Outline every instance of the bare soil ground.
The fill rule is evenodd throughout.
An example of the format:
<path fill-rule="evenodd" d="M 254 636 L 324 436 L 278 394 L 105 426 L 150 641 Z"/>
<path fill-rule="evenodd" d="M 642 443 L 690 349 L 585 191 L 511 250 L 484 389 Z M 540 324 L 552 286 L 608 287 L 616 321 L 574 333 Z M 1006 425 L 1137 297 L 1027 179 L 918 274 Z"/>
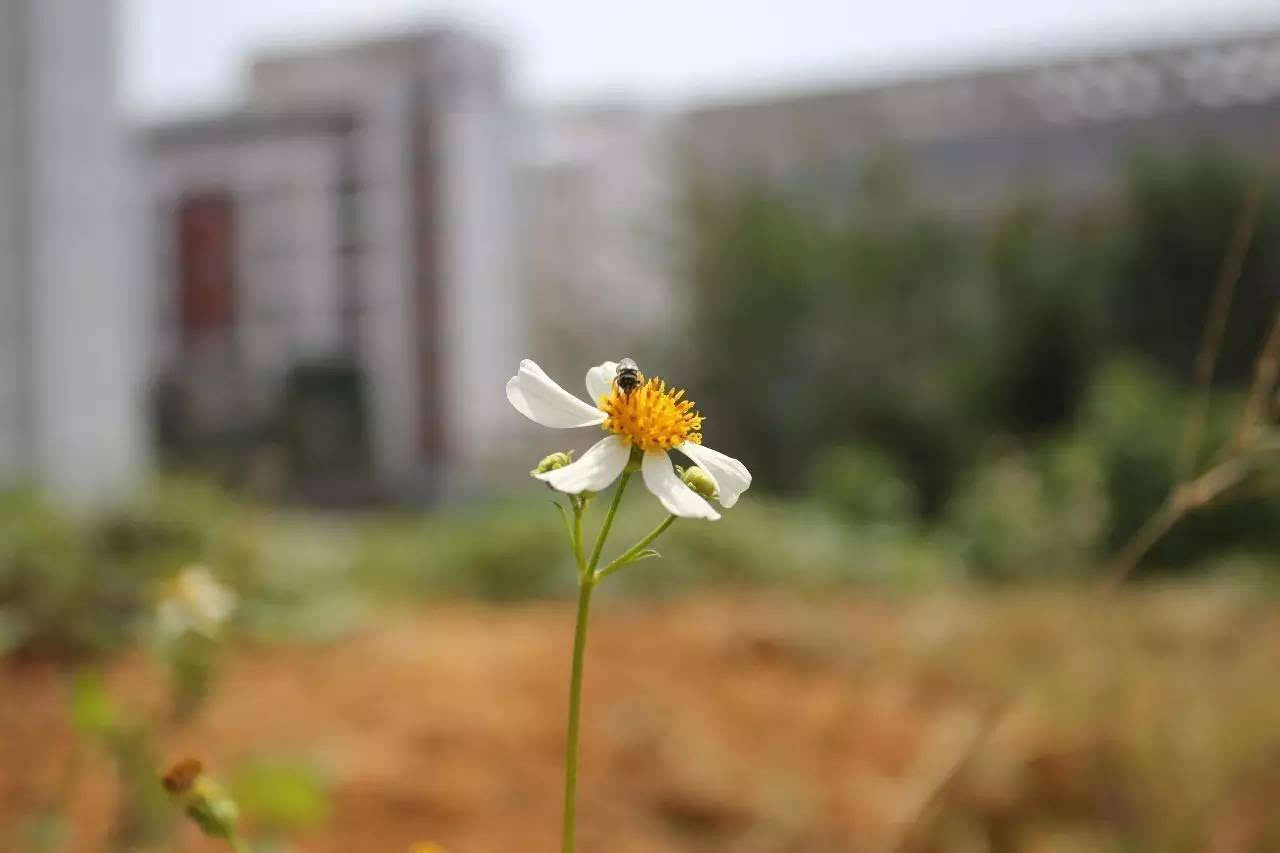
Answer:
<path fill-rule="evenodd" d="M 662 605 L 600 601 L 595 608 L 586 667 L 579 850 L 636 853 L 667 851 L 874 851 L 907 841 L 912 849 L 1065 851 L 1131 849 L 1267 850 L 1264 790 L 1279 783 L 1267 769 L 1280 754 L 1280 689 L 1274 680 L 1280 621 L 1271 605 L 1233 591 L 1199 589 L 1145 594 L 1100 609 L 1071 596 L 805 601 L 773 596 L 698 599 Z M 296 840 L 301 851 L 407 851 L 414 842 L 435 841 L 452 853 L 558 850 L 565 696 L 572 628 L 571 603 L 501 607 L 449 604 L 394 614 L 333 646 L 236 649 L 215 697 L 190 727 L 163 738 L 166 760 L 196 754 L 217 772 L 248 756 L 287 753 L 314 757 L 333 770 L 332 820 Z M 68 785 L 80 853 L 101 850 L 114 796 L 109 763 L 91 754 L 66 784 L 71 737 L 63 681 L 49 665 L 13 662 L 0 666 L 0 828 Z M 155 692 L 153 669 L 139 656 L 114 667 L 112 689 L 143 702 Z M 960 762 L 996 713 L 1008 711 L 980 754 Z M 218 850 L 185 831 L 175 850 Z"/>

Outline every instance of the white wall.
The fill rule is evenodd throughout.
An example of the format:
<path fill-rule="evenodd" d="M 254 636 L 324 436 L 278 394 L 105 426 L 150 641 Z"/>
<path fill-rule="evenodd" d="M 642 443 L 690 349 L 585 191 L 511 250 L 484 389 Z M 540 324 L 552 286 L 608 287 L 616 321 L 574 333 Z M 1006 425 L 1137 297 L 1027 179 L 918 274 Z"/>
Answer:
<path fill-rule="evenodd" d="M 11 319 L 0 330 L 0 350 L 9 369 L 0 375 L 0 394 L 25 385 L 14 408 L 23 425 L 16 428 L 12 410 L 0 427 L 0 444 L 14 445 L 12 435 L 22 432 L 20 462 L 56 495 L 81 506 L 117 495 L 134 484 L 144 463 L 145 445 L 141 366 L 145 308 L 136 297 L 138 233 L 128 192 L 129 157 L 117 111 L 114 3 L 103 0 L 0 0 L 0 38 L 12 39 L 0 52 L 6 70 L 0 77 L 0 135 L 7 136 L 7 162 L 0 163 L 6 211 L 0 226 L 9 236 L 7 246 L 0 242 L 1 314 Z"/>
<path fill-rule="evenodd" d="M 24 185 L 22 180 L 21 145 L 25 125 L 20 91 L 24 74 L 22 66 L 25 55 L 21 37 L 19 4 L 10 0 L 0 0 L 0 486 L 28 473 L 27 449 L 28 438 L 24 369 L 27 362 L 24 301 L 25 283 L 22 237 L 25 227 Z"/>
<path fill-rule="evenodd" d="M 672 119 L 667 113 L 648 107 L 604 107 L 549 110 L 531 116 L 531 145 L 522 164 L 521 179 L 528 207 L 520 249 L 526 262 L 525 277 L 536 296 L 535 315 L 543 359 L 569 353 L 578 365 L 632 355 L 644 368 L 650 358 L 667 353 L 671 337 L 681 334 L 682 299 L 676 270 L 680 211 L 671 146 Z M 661 365 L 649 364 L 650 373 Z"/>
<path fill-rule="evenodd" d="M 415 327 L 412 149 L 413 87 L 407 63 L 414 55 L 410 48 L 388 57 L 338 49 L 311 53 L 257 64 L 252 75 L 251 102 L 267 109 L 341 106 L 353 109 L 360 120 L 354 138 L 358 195 L 360 304 L 359 361 L 366 372 L 369 422 L 375 471 L 382 482 L 410 491 L 420 470 L 422 392 Z"/>
<path fill-rule="evenodd" d="M 137 300 L 135 254 L 137 234 L 127 196 L 125 137 L 117 112 L 113 4 L 104 0 L 34 0 L 28 6 L 28 46 L 31 63 L 28 138 L 30 193 L 31 252 L 30 271 L 37 452 L 44 480 L 57 494 L 79 501 L 102 497 L 130 485 L 138 472 L 144 449 L 141 386 L 141 344 L 146 308 Z"/>
<path fill-rule="evenodd" d="M 512 141 L 512 117 L 500 52 L 483 44 L 459 38 L 432 57 L 430 127 L 436 165 L 434 179 L 440 195 L 439 276 L 440 283 L 443 427 L 451 465 L 443 473 L 447 488 L 464 491 L 493 483 L 495 469 L 509 471 L 507 451 L 521 449 L 510 440 L 522 425 L 505 400 L 505 384 L 527 352 L 527 321 L 514 267 Z"/>
<path fill-rule="evenodd" d="M 400 38 L 268 59 L 253 68 L 251 101 L 266 108 L 337 104 L 358 108 L 362 121 L 358 134 L 362 230 L 368 239 L 361 270 L 365 302 L 362 318 L 362 361 L 368 372 L 375 459 L 383 481 L 408 487 L 480 481 L 515 423 L 502 389 L 523 354 L 523 320 L 513 274 L 509 112 L 501 50 L 461 32 L 430 30 Z M 419 251 L 414 160 L 424 153 L 432 166 L 426 190 L 436 192 L 430 262 L 426 286 L 438 286 L 439 329 L 421 329 L 416 258 Z M 446 465 L 437 467 L 424 451 L 424 411 L 439 407 Z M 423 345 L 441 359 L 429 388 L 420 368 Z"/>

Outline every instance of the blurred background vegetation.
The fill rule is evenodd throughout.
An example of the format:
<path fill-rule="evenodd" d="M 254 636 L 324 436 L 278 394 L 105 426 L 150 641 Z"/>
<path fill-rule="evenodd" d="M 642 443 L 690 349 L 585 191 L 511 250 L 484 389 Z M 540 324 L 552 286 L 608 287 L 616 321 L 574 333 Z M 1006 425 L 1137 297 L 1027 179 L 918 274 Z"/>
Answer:
<path fill-rule="evenodd" d="M 617 585 L 625 594 L 660 595 L 706 583 L 816 585 L 870 582 L 912 588 L 941 582 L 1087 579 L 1157 509 L 1170 490 L 1187 411 L 1191 368 L 1217 272 L 1246 193 L 1265 177 L 1217 150 L 1134 157 L 1123 203 L 1072 211 L 1020 198 L 992 221 L 964 222 L 913 204 L 907 171 L 889 155 L 874 162 L 843 206 L 753 185 L 728 193 L 690 192 L 685 233 L 695 332 L 671 355 L 713 426 L 717 445 L 749 461 L 756 479 L 750 497 L 720 525 L 677 525 L 665 549 L 674 559 L 650 563 Z M 389 509 L 339 513 L 256 503 L 242 478 L 164 477 L 146 497 L 93 518 L 61 512 L 31 492 L 10 492 L 0 506 L 0 649 L 73 653 L 118 647 L 148 608 L 154 585 L 182 565 L 204 561 L 245 598 L 240 619 L 253 633 L 317 635 L 357 622 L 369 596 L 473 597 L 498 601 L 563 596 L 573 581 L 551 509 L 528 495 L 456 506 L 427 515 Z M 1254 477 L 1222 503 L 1185 519 L 1145 557 L 1145 575 L 1204 571 L 1234 554 L 1264 577 L 1279 567 L 1280 492 Z M 1227 442 L 1277 298 L 1280 203 L 1268 198 L 1262 209 L 1227 326 L 1201 462 Z"/>
<path fill-rule="evenodd" d="M 664 558 L 621 573 L 603 592 L 614 598 L 667 599 L 698 589 L 770 589 L 815 599 L 854 588 L 885 596 L 1011 583 L 1085 585 L 1170 493 L 1189 406 L 1192 365 L 1215 279 L 1246 196 L 1265 176 L 1216 151 L 1134 158 L 1124 198 L 1099 209 L 1065 210 L 1033 198 L 1016 199 L 994 220 L 964 221 L 914 203 L 907 171 L 888 156 L 873 164 L 843 204 L 761 185 L 689 192 L 684 233 L 695 332 L 665 353 L 710 419 L 716 445 L 749 462 L 756 479 L 750 494 L 718 524 L 677 525 L 659 546 Z M 217 466 L 198 473 L 172 471 L 132 503 L 89 516 L 60 509 L 28 489 L 0 497 L 0 653 L 13 661 L 51 661 L 77 677 L 69 693 L 80 736 L 103 745 L 136 795 L 116 849 L 172 831 L 172 815 L 149 796 L 157 748 L 145 726 L 121 726 L 130 714 L 87 668 L 147 644 L 160 587 L 181 565 L 207 564 L 238 598 L 233 630 L 245 644 L 329 644 L 413 602 L 557 600 L 571 596 L 574 570 L 547 492 L 531 481 L 516 495 L 453 505 L 427 514 L 387 507 L 334 511 L 263 500 L 253 479 Z M 1256 592 L 1280 578 L 1280 479 L 1273 468 L 1178 523 L 1141 561 L 1139 578 L 1194 574 L 1247 581 Z M 1230 439 L 1277 297 L 1280 203 L 1266 199 L 1229 317 L 1200 463 L 1208 463 Z M 231 770 L 231 782 L 255 826 L 280 841 L 329 819 L 328 777 L 312 757 L 252 755 Z M 635 538 L 660 518 L 658 506 L 636 494 L 615 538 Z M 33 849 L 58 849 L 58 823 L 26 822 Z M 1167 806 L 1134 755 L 1124 771 L 1139 793 Z M 994 681 L 1017 686 L 1027 673 L 1010 663 Z M 1202 837 L 1193 819 L 1183 839 Z M 1249 743 L 1268 740 L 1255 725 Z"/>
<path fill-rule="evenodd" d="M 965 576 L 992 579 L 1087 573 L 1156 510 L 1174 483 L 1175 458 L 1186 421 L 1192 370 L 1214 286 L 1246 195 L 1265 176 L 1215 148 L 1134 157 L 1123 198 L 1102 207 L 1075 210 L 1029 198 L 1015 200 L 994 219 L 967 223 L 913 204 L 908 175 L 889 157 L 871 166 L 859 192 L 840 207 L 755 186 L 731 193 L 693 193 L 691 276 L 697 291 L 692 385 L 706 411 L 735 413 L 714 423 L 719 440 L 752 462 L 758 485 L 777 494 L 809 496 L 851 525 L 883 522 L 943 541 Z M 1203 462 L 1224 445 L 1276 307 L 1280 206 L 1271 198 L 1260 213 L 1225 334 Z M 1146 572 L 1191 571 L 1225 549 L 1271 554 L 1280 536 L 1280 496 L 1262 489 L 1181 523 L 1143 563 Z"/>

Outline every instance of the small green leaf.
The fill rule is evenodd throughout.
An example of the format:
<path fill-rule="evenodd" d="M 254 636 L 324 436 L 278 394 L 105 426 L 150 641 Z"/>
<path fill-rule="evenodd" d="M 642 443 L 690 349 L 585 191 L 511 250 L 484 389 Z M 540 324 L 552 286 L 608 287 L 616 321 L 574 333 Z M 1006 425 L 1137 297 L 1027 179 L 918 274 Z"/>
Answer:
<path fill-rule="evenodd" d="M 660 553 L 653 549 L 644 549 L 628 559 L 622 565 L 628 565 L 649 558 L 659 558 L 661 557 Z"/>
<path fill-rule="evenodd" d="M 557 501 L 552 500 L 551 504 L 555 506 L 561 516 L 567 533 L 572 541 L 573 538 L 573 529 L 566 509 Z"/>

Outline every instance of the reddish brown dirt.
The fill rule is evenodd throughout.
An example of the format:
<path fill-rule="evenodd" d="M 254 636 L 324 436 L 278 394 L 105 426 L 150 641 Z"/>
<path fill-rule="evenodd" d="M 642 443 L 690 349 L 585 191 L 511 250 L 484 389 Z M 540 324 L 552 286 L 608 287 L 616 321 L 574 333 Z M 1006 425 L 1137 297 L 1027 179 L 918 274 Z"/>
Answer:
<path fill-rule="evenodd" d="M 600 602 L 594 614 L 586 667 L 579 850 L 643 853 L 662 851 L 845 851 L 882 849 L 911 819 L 978 730 L 997 693 L 979 664 L 961 678 L 954 661 L 973 657 L 949 631 L 991 642 L 977 619 L 961 631 L 954 610 L 869 601 L 810 603 L 758 599 L 700 600 L 662 606 Z M 556 851 L 560 810 L 564 709 L 573 613 L 569 603 L 498 608 L 449 604 L 391 617 L 331 647 L 241 648 L 229 661 L 217 695 L 189 729 L 165 739 L 165 759 L 197 754 L 217 772 L 249 756 L 286 753 L 314 756 L 334 771 L 333 814 L 328 827 L 297 839 L 301 851 L 407 851 L 415 841 L 436 841 L 452 853 Z M 61 785 L 70 739 L 61 684 L 49 667 L 12 663 L 0 669 L 0 827 Z M 90 755 L 71 787 L 80 853 L 99 850 L 113 795 L 106 760 Z M 113 671 L 112 690 L 140 702 L 155 691 L 152 667 L 137 658 Z M 975 809 L 1011 809 L 997 768 L 974 789 Z M 1090 759 L 1057 744 L 1037 772 Z M 216 851 L 188 830 L 175 850 Z M 1017 655 L 1048 655 L 1029 640 Z"/>

